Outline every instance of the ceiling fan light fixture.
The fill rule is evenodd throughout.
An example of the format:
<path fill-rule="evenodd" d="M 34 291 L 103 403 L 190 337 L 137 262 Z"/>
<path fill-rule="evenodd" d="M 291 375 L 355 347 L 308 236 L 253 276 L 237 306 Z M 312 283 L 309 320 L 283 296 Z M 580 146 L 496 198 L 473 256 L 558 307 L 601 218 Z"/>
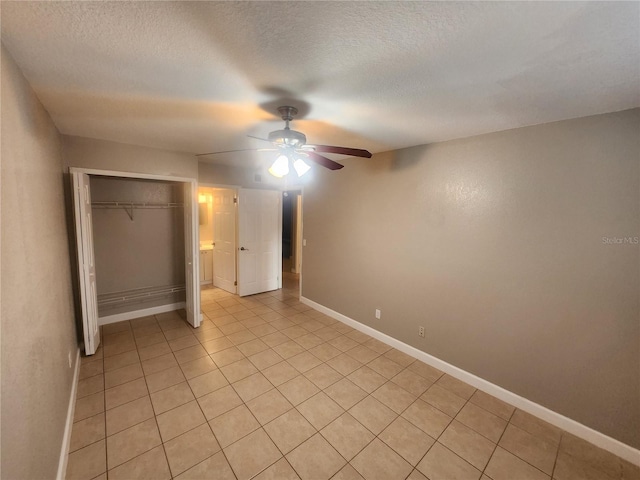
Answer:
<path fill-rule="evenodd" d="M 301 158 L 297 158 L 294 162 L 293 165 L 298 177 L 301 177 L 310 170 L 311 167 Z"/>
<path fill-rule="evenodd" d="M 268 170 L 270 174 L 278 178 L 281 178 L 285 176 L 289 173 L 289 158 L 285 155 L 279 155 L 272 165 Z"/>
<path fill-rule="evenodd" d="M 289 125 L 293 118 L 299 111 L 293 106 L 280 106 L 278 111 L 285 122 L 285 128 L 268 133 L 268 138 L 263 138 L 251 135 L 246 136 L 271 144 L 272 148 L 266 149 L 260 148 L 225 151 L 197 154 L 197 156 L 212 155 L 218 153 L 227 153 L 250 150 L 257 151 L 281 151 L 280 155 L 268 170 L 270 174 L 278 178 L 288 175 L 290 169 L 289 162 L 291 162 L 299 177 L 305 174 L 310 168 L 300 156 L 310 162 L 331 170 L 339 170 L 345 166 L 321 154 L 327 153 L 367 158 L 371 158 L 372 154 L 368 151 L 363 149 L 326 145 L 307 145 L 305 135 L 301 132 L 292 130 Z"/>

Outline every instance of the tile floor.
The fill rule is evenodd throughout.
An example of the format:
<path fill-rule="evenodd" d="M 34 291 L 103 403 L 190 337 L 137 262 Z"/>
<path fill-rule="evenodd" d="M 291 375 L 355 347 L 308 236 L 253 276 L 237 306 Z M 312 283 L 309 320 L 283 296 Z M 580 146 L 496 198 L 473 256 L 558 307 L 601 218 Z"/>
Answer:
<path fill-rule="evenodd" d="M 250 479 L 391 479 L 574 480 L 640 479 L 640 469 L 347 326 L 298 302 L 296 278 L 288 274 L 285 289 L 241 299 L 215 288 L 202 291 L 203 325 L 194 330 L 175 312 L 104 326 L 100 352 L 82 360 L 67 473 L 67 479 Z"/>

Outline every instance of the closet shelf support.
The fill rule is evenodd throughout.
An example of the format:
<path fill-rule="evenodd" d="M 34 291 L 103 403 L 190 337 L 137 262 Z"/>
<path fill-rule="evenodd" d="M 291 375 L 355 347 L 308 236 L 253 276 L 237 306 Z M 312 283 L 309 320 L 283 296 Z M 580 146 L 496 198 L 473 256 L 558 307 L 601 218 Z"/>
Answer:
<path fill-rule="evenodd" d="M 124 209 L 132 222 L 134 218 L 133 213 L 134 209 L 160 209 L 181 208 L 185 205 L 182 203 L 147 203 L 121 202 L 114 201 L 112 202 L 92 202 L 92 208 L 101 209 Z"/>

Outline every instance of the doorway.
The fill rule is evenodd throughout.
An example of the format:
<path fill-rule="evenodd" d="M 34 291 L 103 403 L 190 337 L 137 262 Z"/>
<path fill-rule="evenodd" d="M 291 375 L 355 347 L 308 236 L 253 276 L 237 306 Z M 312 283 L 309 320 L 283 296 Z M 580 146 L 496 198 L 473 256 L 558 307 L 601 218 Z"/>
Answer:
<path fill-rule="evenodd" d="M 282 258 L 283 272 L 287 273 L 300 274 L 302 266 L 302 192 L 299 190 L 283 191 L 282 214 Z"/>
<path fill-rule="evenodd" d="M 198 192 L 199 210 L 200 279 L 200 286 L 214 286 L 222 289 L 230 293 L 236 293 L 237 289 L 236 259 L 237 217 L 236 207 L 237 197 L 237 189 L 200 187 Z"/>
<path fill-rule="evenodd" d="M 196 180 L 194 179 L 77 168 L 69 168 L 72 184 L 74 214 L 84 342 L 85 354 L 90 355 L 95 353 L 100 342 L 99 325 L 105 324 L 185 307 L 187 320 L 194 328 L 200 326 L 200 291 L 198 287 L 198 263 L 196 259 L 198 250 L 197 225 Z M 130 289 L 126 295 L 102 296 L 105 303 L 111 303 L 115 299 L 134 302 L 132 306 L 124 305 L 125 309 L 122 313 L 99 318 L 95 244 L 93 223 L 94 217 L 93 207 L 104 209 L 113 209 L 126 216 L 133 222 L 135 215 L 143 209 L 180 209 L 184 238 L 179 253 L 183 262 L 184 276 L 180 278 L 184 285 L 150 285 L 143 288 Z M 147 192 L 151 196 L 147 199 L 121 199 L 118 195 L 124 191 L 137 192 L 136 188 L 131 189 L 129 185 L 125 185 L 127 180 L 134 182 L 156 182 L 157 186 L 170 185 L 170 189 L 159 188 L 163 191 L 174 192 L 181 198 L 172 198 L 168 201 L 155 201 L 153 197 L 159 190 L 152 188 Z M 119 188 L 108 190 L 114 193 L 114 197 L 94 203 L 91 192 L 91 177 L 119 180 Z M 179 305 L 162 303 L 154 307 L 142 309 L 135 302 L 148 299 L 151 294 L 159 296 L 176 293 L 175 288 L 183 288 L 186 300 Z M 126 220 L 122 225 L 125 230 L 131 226 Z M 150 249 L 158 245 L 145 245 L 141 247 Z M 126 242 L 119 247 L 127 249 Z"/>
<path fill-rule="evenodd" d="M 201 186 L 198 191 L 199 237 L 201 269 L 200 278 L 202 288 L 217 287 L 229 293 L 245 296 L 278 289 L 282 287 L 282 268 L 281 261 L 282 239 L 281 233 L 282 225 L 281 195 L 279 191 L 269 190 Z"/>

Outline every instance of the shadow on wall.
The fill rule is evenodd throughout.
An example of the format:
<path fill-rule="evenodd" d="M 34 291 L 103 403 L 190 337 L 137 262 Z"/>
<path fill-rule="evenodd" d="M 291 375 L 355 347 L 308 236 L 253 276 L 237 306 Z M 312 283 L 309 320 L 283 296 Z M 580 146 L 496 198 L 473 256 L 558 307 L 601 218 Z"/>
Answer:
<path fill-rule="evenodd" d="M 369 172 L 376 173 L 384 173 L 400 171 L 410 169 L 418 165 L 425 157 L 431 145 L 420 145 L 418 146 L 397 150 L 382 152 L 376 154 L 370 159 L 363 159 L 365 167 Z"/>

